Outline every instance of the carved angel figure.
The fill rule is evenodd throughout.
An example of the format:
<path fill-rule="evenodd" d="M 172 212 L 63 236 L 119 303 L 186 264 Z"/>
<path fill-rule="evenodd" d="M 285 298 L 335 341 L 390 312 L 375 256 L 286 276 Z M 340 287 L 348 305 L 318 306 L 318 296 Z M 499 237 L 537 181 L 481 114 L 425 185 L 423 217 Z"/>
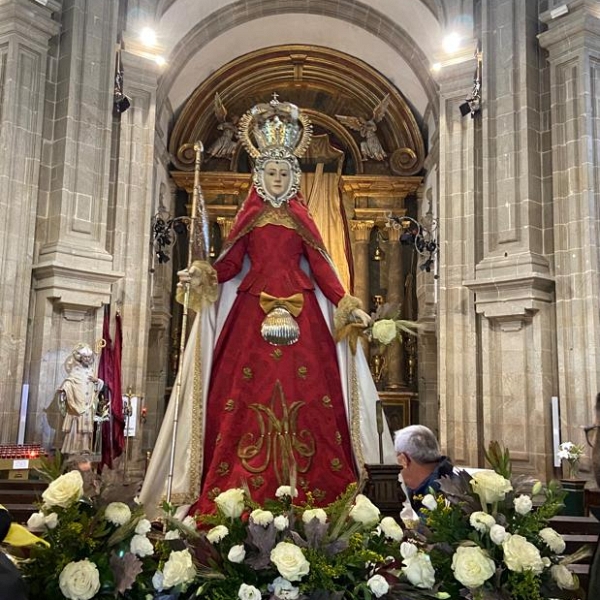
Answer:
<path fill-rule="evenodd" d="M 390 94 L 386 95 L 375 108 L 371 119 L 367 120 L 361 117 L 357 117 L 340 115 L 335 115 L 338 120 L 346 127 L 359 132 L 363 139 L 360 144 L 360 147 L 363 161 L 371 159 L 378 161 L 384 160 L 387 155 L 382 146 L 377 136 L 377 125 L 384 117 L 390 101 Z"/>
<path fill-rule="evenodd" d="M 211 157 L 220 158 L 230 158 L 233 154 L 237 145 L 237 126 L 238 116 L 233 116 L 231 121 L 227 121 L 227 110 L 222 101 L 218 92 L 216 92 L 214 102 L 214 112 L 219 122 L 217 129 L 223 132 L 221 134 L 208 149 L 208 153 Z"/>

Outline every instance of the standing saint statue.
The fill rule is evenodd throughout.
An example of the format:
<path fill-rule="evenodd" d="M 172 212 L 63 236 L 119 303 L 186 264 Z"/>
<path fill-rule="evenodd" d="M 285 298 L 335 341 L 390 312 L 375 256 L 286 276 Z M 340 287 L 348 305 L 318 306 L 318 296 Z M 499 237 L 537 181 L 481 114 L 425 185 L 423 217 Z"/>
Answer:
<path fill-rule="evenodd" d="M 329 504 L 363 475 L 365 463 L 379 462 L 375 404 L 378 396 L 360 345 L 353 354 L 346 339 L 337 343 L 333 332 L 351 323 L 363 328 L 370 321 L 357 299 L 346 293 L 299 189 L 301 172 L 297 157 L 306 150 L 310 137 L 310 123 L 297 106 L 273 100 L 256 106 L 240 119 L 240 137 L 254 162 L 253 183 L 215 265 L 200 260 L 179 274 L 181 282 L 190 286 L 189 306 L 198 312 L 185 352 L 182 370 L 182 402 L 178 422 L 173 479 L 173 503 L 193 503 L 190 512 L 213 513 L 215 496 L 231 488 L 247 485 L 257 503 L 274 497 L 279 486 L 295 484 L 300 502 L 310 493 L 318 505 Z M 161 501 L 172 439 L 175 401 L 170 401 L 140 496 L 148 512 Z M 387 463 L 396 461 L 390 435 L 385 433 L 383 454 Z"/>
<path fill-rule="evenodd" d="M 93 447 L 94 424 L 98 401 L 98 395 L 103 386 L 103 381 L 97 378 L 94 372 L 94 352 L 88 344 L 79 343 L 73 349 L 64 364 L 67 376 L 58 390 L 59 400 L 64 416 L 62 430 L 65 435 L 61 451 L 64 454 L 92 453 Z"/>

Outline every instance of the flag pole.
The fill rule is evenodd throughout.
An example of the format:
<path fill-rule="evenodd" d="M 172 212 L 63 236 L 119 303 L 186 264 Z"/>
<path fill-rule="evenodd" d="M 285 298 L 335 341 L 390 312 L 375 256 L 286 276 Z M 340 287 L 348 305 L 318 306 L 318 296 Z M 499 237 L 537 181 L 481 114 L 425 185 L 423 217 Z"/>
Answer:
<path fill-rule="evenodd" d="M 208 259 L 207 244 L 208 222 L 206 216 L 206 210 L 200 184 L 200 170 L 203 148 L 202 142 L 198 141 L 194 144 L 195 160 L 191 216 L 188 228 L 189 233 L 187 270 L 191 269 L 195 251 L 199 259 L 204 260 Z M 184 288 L 183 307 L 177 373 L 175 385 L 175 401 L 173 421 L 173 426 L 166 491 L 166 501 L 170 504 L 172 496 L 173 480 L 177 434 L 179 418 L 179 409 L 181 401 L 181 394 L 183 363 L 185 346 L 187 334 L 188 314 L 190 290 L 190 281 L 185 281 Z M 197 223 L 199 216 L 201 221 Z"/>

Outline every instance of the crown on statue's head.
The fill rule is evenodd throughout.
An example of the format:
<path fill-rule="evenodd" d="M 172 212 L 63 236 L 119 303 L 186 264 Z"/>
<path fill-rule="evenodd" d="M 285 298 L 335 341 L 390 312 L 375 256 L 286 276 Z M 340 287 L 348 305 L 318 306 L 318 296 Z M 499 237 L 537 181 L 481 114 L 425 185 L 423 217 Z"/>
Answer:
<path fill-rule="evenodd" d="M 248 111 L 240 120 L 239 129 L 241 139 L 248 152 L 253 158 L 257 158 L 262 154 L 275 149 L 284 149 L 298 157 L 302 156 L 307 150 L 312 133 L 312 126 L 309 120 L 296 105 L 288 102 L 279 102 L 275 92 L 273 98 L 269 103 L 262 103 L 258 104 Z"/>

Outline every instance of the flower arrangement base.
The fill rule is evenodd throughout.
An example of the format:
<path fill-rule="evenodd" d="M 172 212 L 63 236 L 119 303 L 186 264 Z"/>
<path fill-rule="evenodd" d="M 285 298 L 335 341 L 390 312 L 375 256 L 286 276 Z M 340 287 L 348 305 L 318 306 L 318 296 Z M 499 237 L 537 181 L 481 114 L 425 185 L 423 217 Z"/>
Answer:
<path fill-rule="evenodd" d="M 586 480 L 582 479 L 562 479 L 561 482 L 563 489 L 568 493 L 564 500 L 564 507 L 561 512 L 562 515 L 571 516 L 585 516 L 585 490 Z"/>

